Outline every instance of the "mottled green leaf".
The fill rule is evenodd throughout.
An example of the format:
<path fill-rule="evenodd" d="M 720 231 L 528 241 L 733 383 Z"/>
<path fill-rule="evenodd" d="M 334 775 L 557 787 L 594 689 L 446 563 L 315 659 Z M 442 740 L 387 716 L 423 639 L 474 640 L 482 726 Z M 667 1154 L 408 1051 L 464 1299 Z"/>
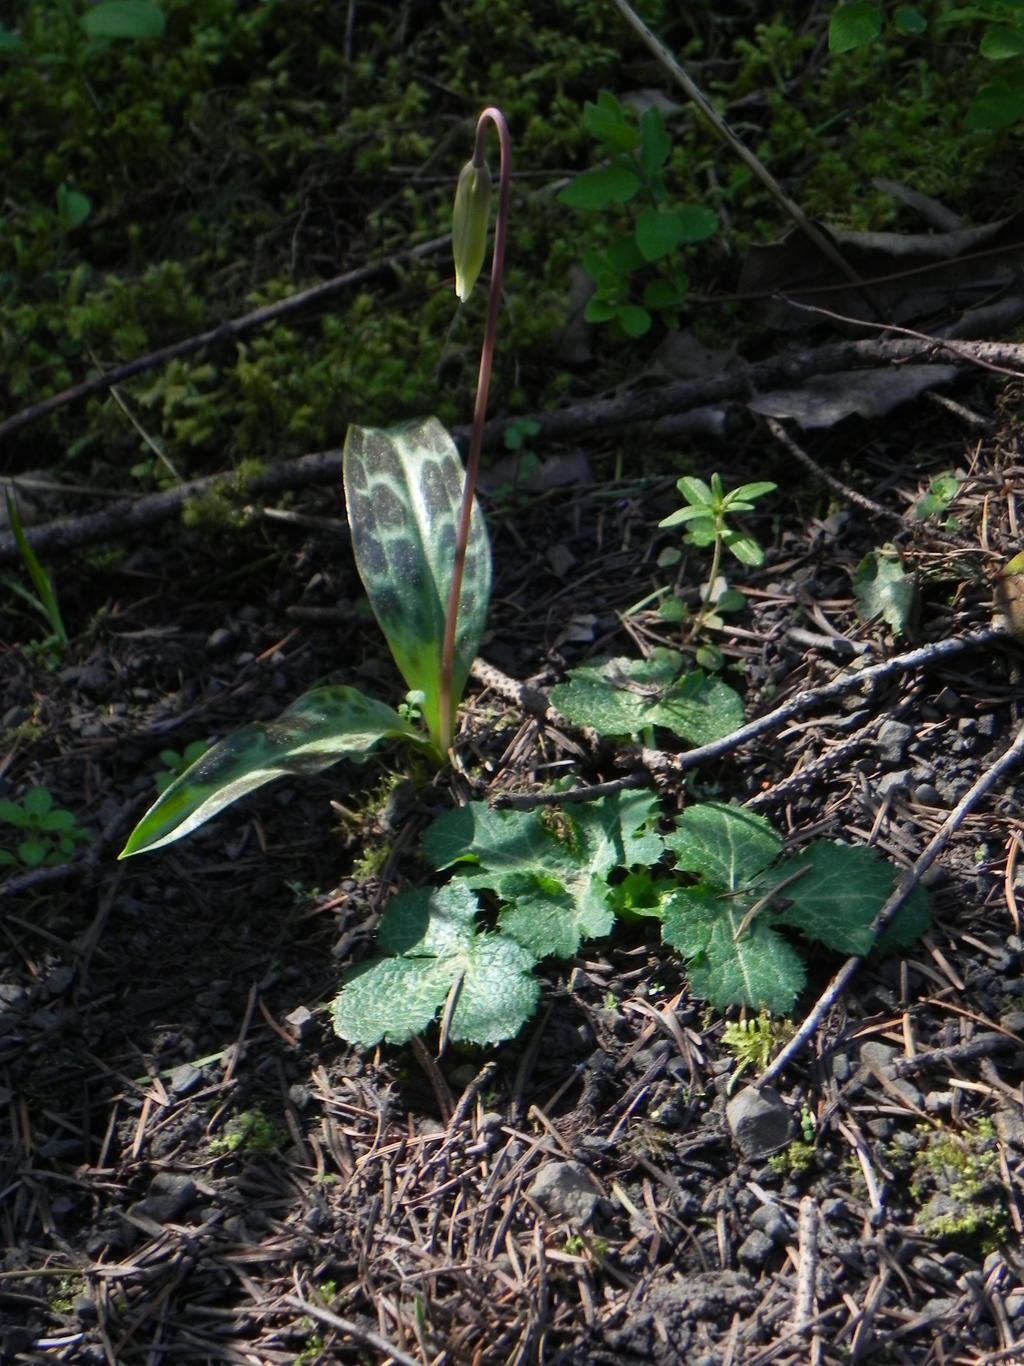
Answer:
<path fill-rule="evenodd" d="M 380 947 L 394 955 L 351 970 L 332 1006 L 333 1027 L 341 1037 L 370 1046 L 380 1042 L 402 1043 L 425 1029 L 454 992 L 455 996 L 449 1031 L 454 1040 L 483 1045 L 514 1036 L 535 1009 L 540 987 L 532 975 L 533 957 L 521 944 L 503 934 L 478 933 L 475 925 L 476 897 L 464 882 L 458 880 L 438 889 L 418 889 L 395 896 L 385 912 L 380 927 Z"/>
<path fill-rule="evenodd" d="M 915 578 L 904 572 L 898 555 L 881 550 L 869 552 L 860 563 L 853 580 L 853 588 L 860 614 L 866 623 L 880 616 L 897 635 L 906 633 L 915 600 Z"/>
<path fill-rule="evenodd" d="M 275 721 L 251 723 L 211 747 L 168 786 L 135 827 L 120 857 L 156 849 L 183 837 L 242 796 L 279 777 L 316 774 L 344 757 L 360 760 L 381 740 L 396 736 L 424 746 L 427 739 L 387 705 L 346 686 L 327 686 L 310 691 L 290 706 Z"/>
<path fill-rule="evenodd" d="M 744 722 L 741 698 L 723 682 L 697 671 L 681 675 L 682 657 L 677 652 L 658 647 L 647 660 L 616 659 L 591 661 L 569 672 L 569 681 L 551 689 L 551 703 L 575 724 L 590 727 L 607 736 L 635 736 L 651 726 L 664 727 L 693 745 L 701 745 L 730 734 Z"/>
<path fill-rule="evenodd" d="M 704 883 L 692 888 L 681 888 L 665 902 L 662 914 L 663 939 L 687 959 L 687 975 L 694 994 L 711 1002 L 718 1010 L 733 1005 L 744 1005 L 782 1015 L 790 1011 L 805 979 L 804 967 L 797 952 L 764 921 L 757 918 L 744 927 L 747 906 L 729 901 Z"/>
<path fill-rule="evenodd" d="M 675 854 L 677 870 L 702 875 L 713 885 L 725 891 L 734 891 L 744 886 L 779 857 L 783 848 L 782 839 L 764 817 L 724 803 L 709 802 L 688 806 L 677 818 L 675 830 L 665 835 L 665 847 Z"/>
<path fill-rule="evenodd" d="M 424 692 L 423 718 L 438 748 L 444 747 L 439 732 L 440 666 L 445 617 L 453 569 L 457 526 L 464 479 L 463 466 L 452 438 L 436 418 L 384 430 L 351 426 L 344 449 L 344 483 L 356 563 L 372 608 L 409 689 Z M 461 593 L 452 682 L 453 704 L 460 699 L 486 623 L 491 583 L 490 549 L 482 513 L 474 504 Z"/>

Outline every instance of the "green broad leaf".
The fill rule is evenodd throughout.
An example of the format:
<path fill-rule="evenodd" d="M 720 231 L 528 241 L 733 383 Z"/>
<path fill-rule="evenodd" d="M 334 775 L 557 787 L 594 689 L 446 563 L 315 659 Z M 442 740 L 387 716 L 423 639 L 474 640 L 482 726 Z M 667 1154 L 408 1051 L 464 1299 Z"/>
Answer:
<path fill-rule="evenodd" d="M 763 920 L 755 917 L 748 927 L 744 923 L 747 907 L 723 898 L 704 882 L 693 888 L 679 888 L 662 906 L 662 940 L 686 958 L 688 980 L 695 995 L 710 1002 L 720 1010 L 732 1005 L 744 1005 L 782 1015 L 789 1013 L 805 981 L 805 970 L 797 952 Z"/>
<path fill-rule="evenodd" d="M 926 32 L 928 26 L 926 17 L 916 8 L 910 5 L 900 5 L 893 11 L 892 20 L 893 26 L 897 32 L 904 36 L 918 36 Z"/>
<path fill-rule="evenodd" d="M 767 913 L 774 924 L 792 927 L 836 952 L 851 955 L 865 955 L 874 947 L 875 937 L 870 926 L 891 893 L 901 872 L 880 858 L 867 845 L 849 846 L 819 841 L 773 868 L 758 885 L 761 895 L 774 882 L 788 882 L 780 894 L 789 904 L 781 910 L 774 904 Z M 889 928 L 887 946 L 893 948 L 911 944 L 930 927 L 927 895 L 922 888 L 919 896 L 912 896 Z"/>
<path fill-rule="evenodd" d="M 471 887 L 491 890 L 506 903 L 499 917 L 499 926 L 526 946 L 535 957 L 572 957 L 583 938 L 601 937 L 610 931 L 615 916 L 609 901 L 607 879 L 614 869 L 650 866 L 660 858 L 663 846 L 655 827 L 659 811 L 658 798 L 647 792 L 623 792 L 561 812 L 556 819 L 542 811 L 493 810 L 484 802 L 474 802 L 443 815 L 424 833 L 423 846 L 428 860 L 439 869 L 455 866 Z"/>
<path fill-rule="evenodd" d="M 608 736 L 636 736 L 653 725 L 667 729 L 692 745 L 701 745 L 729 734 L 744 722 L 742 702 L 738 695 L 720 680 L 705 677 L 699 670 L 682 675 L 683 658 L 676 652 L 659 646 L 646 661 L 623 658 L 590 661 L 569 672 L 569 681 L 551 689 L 551 704 L 577 725 L 590 727 Z"/>
<path fill-rule="evenodd" d="M 860 563 L 854 576 L 852 586 L 862 620 L 867 623 L 881 616 L 897 635 L 905 634 L 913 611 L 916 590 L 915 579 L 905 573 L 897 553 L 887 553 L 884 549 L 870 552 Z"/>
<path fill-rule="evenodd" d="M 882 9 L 872 0 L 852 0 L 851 3 L 841 4 L 832 15 L 829 27 L 829 50 L 835 56 L 866 46 L 879 37 L 882 29 Z"/>
<path fill-rule="evenodd" d="M 596 103 L 586 102 L 584 106 L 583 123 L 586 131 L 598 141 L 609 147 L 626 152 L 635 151 L 641 144 L 641 134 L 632 115 L 628 116 L 619 101 L 610 91 L 601 90 Z"/>
<path fill-rule="evenodd" d="M 969 107 L 965 116 L 965 125 L 968 129 L 990 131 L 1012 126 L 1024 119 L 1024 86 L 1001 78 L 983 85 Z"/>
<path fill-rule="evenodd" d="M 23 800 L 23 804 L 25 812 L 29 818 L 38 821 L 45 817 L 52 811 L 53 805 L 52 795 L 46 787 L 34 787 L 27 792 Z"/>
<path fill-rule="evenodd" d="M 703 205 L 693 204 L 683 204 L 675 212 L 681 227 L 682 234 L 680 241 L 686 244 L 695 244 L 708 239 L 720 230 L 720 221 L 717 213 Z"/>
<path fill-rule="evenodd" d="M 640 269 L 645 264 L 638 247 L 633 232 L 616 239 L 607 249 L 606 258 L 608 268 L 621 279 Z"/>
<path fill-rule="evenodd" d="M 27 823 L 27 817 L 24 805 L 5 799 L 0 802 L 0 823 L 10 824 L 23 829 Z"/>
<path fill-rule="evenodd" d="M 595 296 L 588 301 L 584 311 L 584 320 L 591 323 L 602 323 L 611 321 L 615 316 L 617 305 Z"/>
<path fill-rule="evenodd" d="M 375 615 L 410 691 L 423 691 L 422 715 L 439 752 L 444 746 L 439 733 L 440 671 L 444 625 L 453 568 L 457 526 L 464 482 L 463 466 L 452 438 L 435 417 L 385 430 L 350 426 L 343 456 L 344 483 L 356 564 Z M 452 680 L 453 707 L 461 697 L 485 627 L 491 587 L 491 555 L 483 514 L 474 502 L 460 602 Z"/>
<path fill-rule="evenodd" d="M 160 37 L 164 33 L 165 17 L 159 5 L 143 0 L 104 0 L 88 8 L 81 16 L 79 21 L 86 34 L 91 38 L 122 38 L 135 39 Z"/>
<path fill-rule="evenodd" d="M 668 528 L 699 520 L 708 522 L 714 536 L 714 522 L 713 513 L 705 506 L 690 504 L 677 510 L 659 522 L 659 527 Z"/>
<path fill-rule="evenodd" d="M 757 481 L 738 486 L 724 497 L 724 505 L 727 510 L 734 511 L 747 511 L 752 510 L 752 504 L 761 497 L 777 490 L 777 484 L 770 481 Z"/>
<path fill-rule="evenodd" d="M 57 189 L 56 196 L 60 226 L 65 231 L 70 231 L 87 221 L 92 209 L 91 199 L 83 193 L 71 189 L 63 182 Z"/>
<path fill-rule="evenodd" d="M 49 843 L 36 839 L 29 839 L 18 844 L 18 855 L 24 865 L 29 868 L 39 867 L 44 864 L 51 849 Z"/>
<path fill-rule="evenodd" d="M 637 172 L 625 161 L 616 161 L 608 166 L 590 169 L 581 173 L 557 195 L 557 201 L 572 208 L 600 210 L 614 204 L 628 203 L 641 190 L 643 182 Z"/>
<path fill-rule="evenodd" d="M 437 890 L 422 888 L 400 894 L 391 901 L 380 922 L 379 945 L 390 956 L 351 970 L 331 1008 L 335 1031 L 343 1038 L 369 1046 L 385 1041 L 400 1044 L 424 1030 L 454 994 L 449 1033 L 454 1040 L 483 1046 L 513 1037 L 536 1008 L 540 987 L 532 975 L 534 958 L 521 944 L 503 934 L 479 933 L 476 927 L 477 899 L 465 882 L 457 880 Z"/>
<path fill-rule="evenodd" d="M 428 748 L 428 739 L 390 707 L 349 686 L 327 686 L 310 691 L 286 709 L 275 721 L 251 723 L 215 744 L 166 788 L 135 828 L 119 858 L 162 847 L 193 831 L 235 800 L 279 777 L 315 775 L 344 757 L 361 761 L 374 746 L 386 738 L 402 738 Z"/>
<path fill-rule="evenodd" d="M 988 60 L 999 61 L 1011 59 L 1024 53 L 1024 29 L 993 25 L 986 30 L 980 44 L 980 54 Z"/>
<path fill-rule="evenodd" d="M 621 327 L 626 336 L 634 339 L 644 335 L 650 330 L 652 319 L 650 313 L 639 305 L 631 304 L 620 304 L 616 310 L 615 319 Z"/>
<path fill-rule="evenodd" d="M 783 841 L 766 819 L 744 809 L 723 803 L 709 802 L 687 807 L 677 818 L 675 830 L 665 836 L 665 847 L 675 854 L 677 871 L 699 874 L 709 883 L 725 892 L 733 892 L 748 884 L 779 857 L 783 848 Z"/>
<path fill-rule="evenodd" d="M 649 182 L 655 177 L 667 161 L 671 151 L 671 141 L 660 112 L 656 106 L 652 105 L 643 112 L 639 122 L 641 144 L 639 154 L 639 165 L 644 176 Z"/>
<path fill-rule="evenodd" d="M 643 295 L 643 304 L 647 309 L 657 311 L 677 308 L 685 299 L 689 289 L 689 278 L 683 273 L 677 273 L 681 278 L 666 279 L 661 278 L 648 281 L 645 285 Z"/>
<path fill-rule="evenodd" d="M 635 229 L 636 243 L 645 262 L 654 262 L 669 254 L 684 238 L 684 228 L 679 215 L 670 211 L 665 211 L 655 208 L 647 208 L 638 215 Z"/>
<path fill-rule="evenodd" d="M 710 486 L 704 481 L 694 476 L 682 476 L 677 482 L 677 488 L 689 504 L 695 507 L 708 510 L 713 509 L 715 502 L 715 496 Z"/>

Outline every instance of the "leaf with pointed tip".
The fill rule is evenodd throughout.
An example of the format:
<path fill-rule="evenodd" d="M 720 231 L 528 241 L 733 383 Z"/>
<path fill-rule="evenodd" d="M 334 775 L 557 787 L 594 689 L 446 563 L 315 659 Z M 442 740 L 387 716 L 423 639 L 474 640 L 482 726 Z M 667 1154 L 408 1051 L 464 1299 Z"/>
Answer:
<path fill-rule="evenodd" d="M 240 797 L 283 775 L 314 775 L 344 757 L 360 760 L 382 739 L 397 737 L 427 748 L 430 742 L 390 707 L 349 686 L 327 686 L 310 691 L 286 709 L 276 721 L 251 723 L 215 744 L 169 785 L 135 827 L 120 857 L 156 849 L 185 836 Z"/>
<path fill-rule="evenodd" d="M 665 846 L 675 854 L 677 870 L 701 875 L 717 887 L 732 892 L 746 885 L 780 856 L 784 842 L 764 817 L 724 803 L 709 802 L 687 807 L 677 818 L 676 829 L 665 837 Z"/>
<path fill-rule="evenodd" d="M 871 923 L 893 890 L 899 871 L 876 855 L 870 847 L 821 842 L 809 846 L 773 869 L 762 882 L 765 891 L 773 880 L 787 880 L 787 885 L 781 894 L 789 903 L 783 910 L 772 910 L 771 918 L 774 924 L 790 926 L 837 952 L 864 956 L 876 945 Z M 884 950 L 908 946 L 928 930 L 930 922 L 927 893 L 919 885 L 882 936 L 880 945 Z M 790 883 L 788 879 L 798 872 L 802 874 Z"/>
<path fill-rule="evenodd" d="M 805 970 L 798 954 L 766 921 L 756 917 L 745 926 L 747 906 L 721 897 L 714 889 L 703 882 L 694 887 L 680 888 L 666 899 L 662 911 L 663 939 L 687 959 L 687 975 L 694 994 L 711 1002 L 719 1010 L 731 1005 L 745 1005 L 779 1014 L 788 1013 L 805 980 Z"/>
<path fill-rule="evenodd" d="M 514 1036 L 536 1008 L 540 986 L 531 974 L 535 959 L 524 947 L 504 934 L 478 933 L 475 924 L 477 899 L 464 881 L 457 880 L 439 889 L 422 888 L 399 894 L 390 903 L 380 923 L 379 947 L 393 955 L 353 969 L 332 1005 L 333 1028 L 342 1038 L 369 1046 L 382 1042 L 403 1043 L 426 1028 L 453 992 L 456 998 L 448 1032 L 454 1040 L 485 1045 Z"/>
<path fill-rule="evenodd" d="M 351 426 L 346 439 L 343 462 L 344 484 L 356 564 L 375 615 L 409 689 L 424 692 L 423 718 L 439 750 L 447 745 L 439 733 L 440 661 L 464 478 L 462 463 L 452 438 L 435 417 L 385 430 Z M 461 592 L 452 681 L 453 707 L 460 699 L 485 626 L 491 586 L 491 553 L 482 514 L 474 503 Z"/>

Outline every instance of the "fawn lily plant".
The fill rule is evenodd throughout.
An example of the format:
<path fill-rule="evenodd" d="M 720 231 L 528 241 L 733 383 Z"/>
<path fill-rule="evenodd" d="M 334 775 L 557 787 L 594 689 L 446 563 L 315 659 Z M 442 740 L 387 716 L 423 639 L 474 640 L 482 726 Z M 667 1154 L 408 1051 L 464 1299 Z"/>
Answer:
<path fill-rule="evenodd" d="M 492 185 L 484 154 L 488 125 L 496 128 L 500 146 L 499 194 L 487 319 L 481 355 L 470 449 L 465 472 L 451 436 L 434 417 L 388 429 L 350 427 L 343 452 L 343 477 L 356 564 L 372 608 L 397 665 L 419 707 L 422 725 L 415 725 L 408 715 L 347 685 L 323 685 L 302 696 L 272 723 L 253 723 L 221 740 L 168 786 L 133 831 L 120 857 L 162 847 L 189 833 L 239 797 L 282 775 L 317 773 L 344 757 L 360 761 L 380 740 L 403 737 L 440 764 L 452 748 L 454 716 L 483 633 L 490 595 L 491 561 L 486 527 L 474 497 L 496 336 L 509 197 L 511 143 L 502 111 L 487 107 L 478 120 L 473 157 L 459 177 L 453 217 L 456 293 L 464 302 L 482 271 Z"/>

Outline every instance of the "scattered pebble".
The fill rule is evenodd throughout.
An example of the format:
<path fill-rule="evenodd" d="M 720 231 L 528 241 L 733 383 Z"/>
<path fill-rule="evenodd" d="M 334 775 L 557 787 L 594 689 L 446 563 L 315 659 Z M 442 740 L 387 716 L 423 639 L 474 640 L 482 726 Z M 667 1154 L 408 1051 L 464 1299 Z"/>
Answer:
<path fill-rule="evenodd" d="M 726 1111 L 729 1127 L 735 1142 L 746 1159 L 755 1160 L 780 1150 L 788 1143 L 793 1129 L 790 1112 L 775 1090 L 769 1087 L 759 1089 L 749 1085 L 739 1092 L 729 1101 Z"/>
<path fill-rule="evenodd" d="M 592 1219 L 598 1204 L 599 1195 L 585 1167 L 576 1161 L 550 1161 L 541 1166 L 528 1192 L 529 1196 L 549 1214 L 566 1216 L 579 1226 L 585 1226 Z"/>

